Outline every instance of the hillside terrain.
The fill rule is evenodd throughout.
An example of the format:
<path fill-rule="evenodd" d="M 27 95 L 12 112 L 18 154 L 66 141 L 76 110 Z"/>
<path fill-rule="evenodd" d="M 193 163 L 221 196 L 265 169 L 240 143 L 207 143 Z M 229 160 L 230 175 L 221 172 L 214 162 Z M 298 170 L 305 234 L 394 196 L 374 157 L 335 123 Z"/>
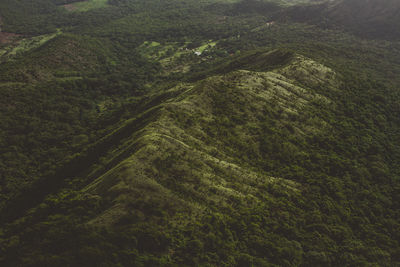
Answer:
<path fill-rule="evenodd" d="M 400 104 L 400 48 L 396 29 L 398 5 L 396 1 L 339 0 L 329 1 L 187 0 L 145 1 L 139 0 L 79 1 L 69 0 L 11 1 L 5 0 L 0 3 L 1 28 L 0 39 L 0 215 L 0 266 L 400 266 L 400 163 Z"/>
<path fill-rule="evenodd" d="M 400 2 L 395 0 L 343 0 L 339 1 L 326 1 L 316 5 L 302 6 L 297 6 L 287 12 L 288 15 L 294 20 L 316 24 L 325 27 L 334 28 L 338 28 L 353 32 L 364 37 L 373 38 L 382 38 L 399 40 L 400 36 L 398 32 L 400 25 Z"/>

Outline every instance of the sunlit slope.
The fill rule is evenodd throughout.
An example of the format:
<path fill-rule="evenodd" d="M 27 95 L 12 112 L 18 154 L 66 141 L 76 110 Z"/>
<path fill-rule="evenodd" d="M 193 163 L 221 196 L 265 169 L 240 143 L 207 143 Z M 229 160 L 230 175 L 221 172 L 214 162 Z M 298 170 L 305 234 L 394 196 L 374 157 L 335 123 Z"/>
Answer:
<path fill-rule="evenodd" d="M 90 223 L 115 223 L 132 211 L 132 205 L 139 205 L 134 208 L 143 211 L 138 203 L 154 201 L 155 209 L 169 210 L 168 206 L 182 203 L 193 212 L 201 214 L 210 207 L 222 208 L 235 201 L 251 206 L 262 200 L 265 188 L 269 184 L 282 184 L 288 187 L 288 193 L 298 193 L 300 187 L 296 182 L 268 175 L 266 166 L 262 166 L 265 154 L 274 152 L 268 146 L 279 145 L 268 142 L 265 130 L 272 121 L 276 128 L 291 137 L 282 145 L 287 149 L 288 157 L 294 157 L 302 153 L 298 145 L 308 138 L 329 131 L 330 127 L 323 119 L 309 115 L 313 105 L 318 103 L 329 108 L 333 105 L 329 99 L 315 93 L 311 88 L 317 84 L 325 86 L 326 90 L 335 90 L 335 73 L 329 69 L 298 55 L 288 66 L 269 72 L 258 72 L 243 70 L 234 71 L 226 75 L 211 77 L 193 84 L 184 84 L 170 90 L 179 90 L 183 91 L 176 99 L 172 99 L 161 105 L 157 118 L 138 133 L 120 145 L 122 151 L 133 145 L 141 148 L 133 154 L 85 188 L 84 192 L 114 199 L 114 205 Z M 306 74 L 301 68 L 307 69 Z M 307 73 L 312 71 L 314 76 Z"/>

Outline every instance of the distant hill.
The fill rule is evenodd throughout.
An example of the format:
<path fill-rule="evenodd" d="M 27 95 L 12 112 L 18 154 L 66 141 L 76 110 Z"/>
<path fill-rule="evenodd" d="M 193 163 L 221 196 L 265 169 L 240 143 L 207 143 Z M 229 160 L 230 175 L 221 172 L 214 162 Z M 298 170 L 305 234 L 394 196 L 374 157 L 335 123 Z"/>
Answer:
<path fill-rule="evenodd" d="M 340 29 L 344 29 L 365 37 L 375 38 L 396 39 L 400 39 L 400 31 L 398 30 L 400 26 L 400 2 L 395 0 L 335 0 L 325 2 L 320 4 L 296 6 L 286 10 L 279 14 L 277 18 L 281 19 L 285 17 L 295 21 L 305 22 L 319 25 L 324 27 Z"/>

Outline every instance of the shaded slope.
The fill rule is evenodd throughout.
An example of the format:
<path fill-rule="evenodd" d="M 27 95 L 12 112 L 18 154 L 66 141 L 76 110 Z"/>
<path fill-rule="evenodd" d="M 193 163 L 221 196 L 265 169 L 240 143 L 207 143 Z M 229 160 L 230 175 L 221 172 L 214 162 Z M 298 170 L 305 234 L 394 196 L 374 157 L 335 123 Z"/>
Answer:
<path fill-rule="evenodd" d="M 56 28 L 53 22 L 49 22 L 49 14 L 56 15 L 58 11 L 56 6 L 52 0 L 40 0 L 36 1 L 22 0 L 5 0 L 0 3 L 0 16 L 2 19 L 2 29 L 5 31 L 9 31 L 17 33 L 31 33 L 40 34 L 54 32 Z"/>
<path fill-rule="evenodd" d="M 398 40 L 400 37 L 397 30 L 400 26 L 400 21 L 399 17 L 400 11 L 400 3 L 395 0 L 337 0 L 335 1 L 327 1 L 319 5 L 301 6 L 291 8 L 281 14 L 277 17 L 287 15 L 296 21 L 307 22 L 330 28 L 338 28 L 355 33 L 364 37 L 373 38 L 393 39 Z"/>
<path fill-rule="evenodd" d="M 222 74 L 241 69 L 247 70 L 258 71 L 266 71 L 275 69 L 279 67 L 285 66 L 293 60 L 294 56 L 294 52 L 289 50 L 282 49 L 278 49 L 270 51 L 266 51 L 262 49 L 259 50 L 246 52 L 242 55 L 237 56 L 230 60 L 227 60 L 221 64 L 200 73 L 195 73 L 192 79 L 196 79 L 208 77 L 208 76 L 218 74 Z"/>
<path fill-rule="evenodd" d="M 0 129 L 1 165 L 0 163 L 1 197 L 0 206 L 13 195 L 17 194 L 20 189 L 43 178 L 47 181 L 70 157 L 108 134 L 125 113 L 129 103 L 130 117 L 136 108 L 137 100 L 134 96 L 143 94 L 143 83 L 150 81 L 157 70 L 157 65 L 148 62 L 138 54 L 106 41 L 69 34 L 60 34 L 45 42 L 7 60 L 0 65 L 0 118 L 2 122 Z M 69 175 L 60 171 L 62 177 Z M 27 198 L 24 203 L 29 203 L 31 198 Z"/>

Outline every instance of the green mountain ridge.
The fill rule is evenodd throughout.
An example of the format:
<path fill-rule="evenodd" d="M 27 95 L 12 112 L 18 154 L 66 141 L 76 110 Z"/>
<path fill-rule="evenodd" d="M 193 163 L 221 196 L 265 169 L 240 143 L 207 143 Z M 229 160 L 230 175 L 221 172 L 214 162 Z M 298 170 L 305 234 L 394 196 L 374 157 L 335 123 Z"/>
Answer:
<path fill-rule="evenodd" d="M 182 87 L 186 90 L 175 99 L 171 99 L 160 107 L 159 118 L 152 122 L 137 134 L 136 141 L 130 140 L 121 147 L 129 147 L 133 144 L 141 148 L 134 154 L 99 178 L 84 191 L 88 192 L 112 194 L 116 199 L 125 199 L 132 195 L 131 190 L 138 190 L 131 184 L 141 183 L 153 185 L 160 188 L 161 192 L 174 190 L 168 187 L 162 190 L 164 183 L 168 186 L 169 174 L 173 176 L 181 172 L 179 182 L 191 187 L 191 183 L 196 183 L 196 191 L 190 190 L 187 194 L 183 190 L 173 191 L 172 196 L 183 195 L 185 201 L 190 203 L 197 196 L 208 204 L 207 198 L 214 198 L 225 194 L 242 197 L 247 197 L 245 193 L 237 192 L 221 177 L 215 177 L 209 181 L 214 172 L 200 173 L 206 169 L 222 169 L 218 172 L 227 173 L 232 168 L 231 180 L 244 183 L 250 183 L 254 179 L 261 181 L 276 180 L 278 178 L 268 178 L 260 177 L 249 169 L 241 167 L 238 162 L 232 159 L 232 155 L 238 156 L 239 151 L 227 143 L 220 143 L 215 137 L 220 136 L 225 129 L 219 129 L 215 132 L 208 133 L 207 129 L 217 124 L 216 120 L 224 119 L 216 110 L 219 103 L 214 103 L 215 99 L 221 98 L 220 94 L 226 96 L 229 92 L 218 91 L 218 87 L 222 87 L 229 82 L 237 86 L 232 89 L 230 98 L 222 100 L 225 105 L 232 105 L 231 111 L 238 110 L 238 105 L 245 105 L 252 102 L 253 111 L 238 111 L 234 116 L 239 120 L 248 122 L 243 125 L 239 124 L 233 135 L 235 136 L 240 133 L 239 142 L 246 144 L 257 138 L 245 129 L 253 127 L 254 132 L 260 123 L 259 119 L 263 106 L 273 101 L 284 110 L 282 116 L 295 116 L 308 101 L 330 101 L 323 97 L 309 93 L 304 89 L 293 85 L 290 80 L 281 74 L 273 72 L 264 73 L 244 71 L 236 71 L 223 77 L 215 76 L 199 83 L 199 85 L 180 85 L 178 91 Z M 297 127 L 293 130 L 302 135 L 308 135 L 320 131 L 316 128 L 326 123 L 315 119 Z M 280 71 L 290 77 L 292 70 L 291 65 Z M 188 162 L 179 160 L 186 154 Z M 210 196 L 211 190 L 217 190 L 214 197 Z M 191 176 L 189 181 L 185 182 L 185 176 Z M 114 213 L 112 220 L 119 220 Z M 320 71 L 319 75 L 327 75 Z M 171 186 L 179 186 L 172 182 Z M 159 177 L 155 182 L 153 177 Z M 256 148 L 258 143 L 253 143 Z M 172 162 L 171 166 L 166 161 Z M 199 166 L 194 168 L 188 166 Z"/>
<path fill-rule="evenodd" d="M 9 239 L 3 239 L 5 256 L 0 260 L 7 265 L 47 265 L 82 264 L 89 266 L 100 264 L 112 265 L 119 262 L 125 265 L 217 265 L 221 264 L 241 266 L 251 264 L 266 266 L 270 263 L 278 265 L 319 264 L 329 261 L 335 266 L 348 261 L 343 256 L 348 248 L 339 245 L 354 239 L 361 241 L 362 230 L 355 226 L 347 209 L 354 211 L 351 187 L 355 186 L 351 180 L 335 180 L 342 173 L 334 171 L 337 167 L 353 169 L 354 155 L 328 148 L 324 152 L 313 142 L 322 142 L 326 138 L 334 138 L 338 130 L 332 117 L 339 103 L 323 94 L 342 94 L 343 79 L 331 69 L 301 55 L 290 53 L 289 60 L 267 67 L 272 55 L 286 55 L 288 51 L 249 52 L 247 59 L 251 62 L 254 54 L 260 53 L 266 57 L 253 66 L 245 64 L 246 56 L 237 57 L 238 64 L 228 64 L 231 71 L 191 83 L 182 83 L 154 97 L 136 118 L 129 119 L 95 145 L 91 156 L 78 157 L 75 163 L 84 164 L 91 157 L 101 158 L 101 165 L 89 162 L 74 175 L 59 193 L 42 191 L 44 199 L 41 205 L 30 207 L 23 220 L 16 220 L 4 233 Z M 323 183 L 328 183 L 323 194 L 328 207 L 319 206 L 313 199 L 322 197 L 310 184 L 317 182 L 313 176 L 325 176 Z M 367 259 L 385 264 L 387 255 L 382 248 L 364 243 L 372 250 L 366 253 Z M 70 232 L 78 234 L 82 238 L 75 250 L 68 246 L 73 240 Z M 36 229 L 41 229 L 44 239 L 31 238 Z M 323 242 L 315 243 L 315 231 L 324 236 Z M 19 249 L 17 259 L 12 252 L 16 245 Z M 259 70 L 239 70 L 247 65 Z M 11 235 L 20 232 L 17 244 Z M 310 208 L 316 212 L 315 217 L 308 217 Z M 370 207 L 358 207 L 359 212 L 366 212 Z M 76 225 L 59 224 L 67 220 Z M 31 252 L 45 257 L 30 257 Z M 11 209 L 24 211 L 22 206 Z M 348 187 L 344 192 L 335 190 Z M 334 214 L 333 210 L 339 211 L 339 216 Z M 103 254 L 106 248 L 111 254 Z M 260 71 L 260 66 L 268 70 Z"/>
<path fill-rule="evenodd" d="M 0 216 L 0 266 L 334 266 L 398 266 L 400 261 L 400 213 L 398 207 L 400 192 L 400 146 L 398 139 L 400 128 L 399 82 L 400 62 L 396 28 L 397 2 L 366 0 L 331 1 L 185 0 L 118 0 L 81 2 L 52 0 L 5 0 L 0 3 L 1 28 L 10 39 L 0 45 Z M 381 28 L 390 23 L 394 28 Z"/>

